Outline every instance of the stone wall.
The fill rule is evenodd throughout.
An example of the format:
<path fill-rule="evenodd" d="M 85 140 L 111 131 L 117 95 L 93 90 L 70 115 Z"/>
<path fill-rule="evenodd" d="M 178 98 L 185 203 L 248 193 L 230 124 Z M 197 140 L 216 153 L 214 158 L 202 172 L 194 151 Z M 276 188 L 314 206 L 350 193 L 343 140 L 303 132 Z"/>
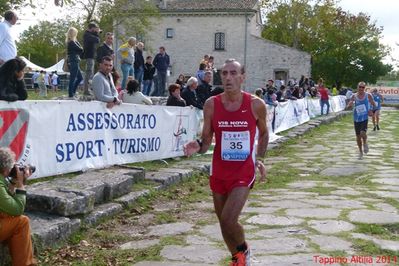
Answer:
<path fill-rule="evenodd" d="M 162 15 L 159 21 L 154 22 L 154 29 L 145 38 L 146 51 L 145 55 L 155 55 L 158 51 L 159 46 L 164 46 L 171 59 L 171 75 L 168 79 L 168 83 L 173 83 L 181 72 L 186 75 L 195 75 L 203 55 L 210 54 L 215 57 L 215 67 L 220 68 L 225 60 L 233 57 L 242 63 L 246 62 L 248 76 L 245 86 L 247 91 L 253 91 L 258 87 L 263 87 L 269 78 L 274 78 L 274 70 L 279 69 L 287 70 L 289 77 L 299 78 L 302 74 L 310 76 L 310 55 L 304 52 L 260 38 L 261 28 L 259 17 L 242 14 L 211 14 L 183 13 L 181 14 L 174 14 Z M 214 50 L 215 32 L 225 32 L 225 51 Z M 169 28 L 173 29 L 173 38 L 166 38 L 166 31 Z M 120 38 L 122 33 L 118 33 L 116 38 Z M 123 33 L 123 28 L 118 30 Z"/>

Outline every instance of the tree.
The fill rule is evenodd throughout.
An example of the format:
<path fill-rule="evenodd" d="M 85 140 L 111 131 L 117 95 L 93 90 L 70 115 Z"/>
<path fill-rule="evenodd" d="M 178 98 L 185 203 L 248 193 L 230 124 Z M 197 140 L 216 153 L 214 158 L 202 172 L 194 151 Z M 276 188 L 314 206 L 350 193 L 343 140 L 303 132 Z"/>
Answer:
<path fill-rule="evenodd" d="M 378 77 L 386 74 L 391 70 L 391 66 L 382 63 L 382 59 L 389 54 L 389 49 L 380 43 L 382 29 L 376 27 L 375 23 L 370 21 L 370 17 L 362 13 L 355 15 L 345 12 L 337 6 L 335 0 L 320 0 L 312 5 L 310 0 L 276 0 L 263 3 L 268 7 L 267 23 L 262 33 L 263 37 L 310 53 L 312 57 L 312 76 L 316 79 L 322 77 L 330 84 L 338 83 L 353 86 L 360 80 L 371 83 L 375 83 Z"/>
<path fill-rule="evenodd" d="M 65 44 L 65 35 L 69 26 L 79 27 L 76 23 L 65 20 L 58 20 L 54 22 L 42 21 L 37 25 L 31 26 L 21 34 L 19 42 L 17 42 L 18 54 L 27 57 L 30 55 L 31 61 L 38 65 L 45 67 L 49 67 L 57 62 L 57 53 L 59 61 L 64 56 L 66 47 Z"/>
<path fill-rule="evenodd" d="M 159 12 L 153 1 L 143 0 L 69 0 L 68 8 L 73 9 L 77 9 L 85 11 L 81 16 L 82 26 L 86 27 L 88 23 L 93 21 L 98 22 L 103 31 L 114 31 L 117 27 L 122 26 L 125 30 L 123 38 L 126 37 L 143 35 L 150 30 L 153 22 L 152 18 L 156 18 L 159 17 Z"/>

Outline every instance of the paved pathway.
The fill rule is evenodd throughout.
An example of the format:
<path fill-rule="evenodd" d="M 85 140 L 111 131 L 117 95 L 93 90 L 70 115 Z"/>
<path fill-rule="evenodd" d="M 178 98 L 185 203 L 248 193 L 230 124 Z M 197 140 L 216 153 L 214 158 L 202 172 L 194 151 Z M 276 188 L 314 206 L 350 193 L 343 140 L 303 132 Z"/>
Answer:
<path fill-rule="evenodd" d="M 350 119 L 344 119 L 298 139 L 295 143 L 270 152 L 270 159 L 268 164 L 270 183 L 265 185 L 259 185 L 253 190 L 241 217 L 252 253 L 252 265 L 338 265 L 343 262 L 349 265 L 385 265 L 388 260 L 399 261 L 399 111 L 383 111 L 381 130 L 376 132 L 369 132 L 370 153 L 362 160 L 358 159 L 353 126 Z M 105 224 L 95 228 L 99 238 L 104 238 L 105 233 L 110 240 L 104 248 L 112 254 L 119 254 L 128 265 L 147 266 L 175 266 L 228 265 L 229 255 L 223 242 L 218 223 L 214 214 L 209 188 L 204 195 L 192 203 L 183 202 L 176 198 L 155 203 L 152 210 L 134 218 L 119 216 Z M 77 249 L 84 250 L 96 249 L 95 239 L 88 238 Z M 177 188 L 172 193 L 178 194 L 182 191 Z M 107 265 L 117 265 L 111 261 L 107 260 Z M 149 258 L 137 263 L 137 259 Z M 194 185 L 192 193 L 196 193 Z M 139 213 L 141 209 L 133 209 Z"/>
<path fill-rule="evenodd" d="M 252 265 L 320 265 L 332 262 L 347 262 L 351 265 L 384 265 L 387 259 L 395 260 L 399 250 L 399 240 L 395 231 L 380 235 L 365 234 L 361 229 L 372 223 L 385 229 L 384 225 L 399 223 L 398 203 L 399 195 L 399 141 L 399 126 L 399 111 L 388 111 L 382 114 L 382 131 L 369 132 L 370 153 L 362 160 L 358 159 L 352 124 L 348 121 L 335 123 L 323 134 L 303 139 L 285 149 L 290 155 L 280 154 L 274 161 L 270 172 L 278 176 L 271 177 L 272 181 L 293 170 L 298 172 L 297 180 L 288 184 L 287 188 L 273 189 L 256 189 L 252 194 L 242 216 L 241 220 L 245 227 L 253 255 Z M 203 208 L 210 213 L 210 219 L 216 222 L 200 226 L 194 224 L 191 219 L 184 219 L 174 224 L 158 225 L 150 228 L 146 236 L 152 239 L 133 242 L 131 248 L 141 248 L 158 243 L 156 239 L 166 235 L 182 234 L 185 239 L 185 245 L 165 245 L 161 252 L 162 261 L 145 261 L 134 264 L 138 266 L 153 266 L 164 265 L 175 266 L 216 264 L 227 264 L 228 253 L 224 247 L 216 220 L 211 217 L 212 203 L 208 201 L 193 205 L 193 209 Z M 379 251 L 368 254 L 362 247 L 367 245 Z"/>

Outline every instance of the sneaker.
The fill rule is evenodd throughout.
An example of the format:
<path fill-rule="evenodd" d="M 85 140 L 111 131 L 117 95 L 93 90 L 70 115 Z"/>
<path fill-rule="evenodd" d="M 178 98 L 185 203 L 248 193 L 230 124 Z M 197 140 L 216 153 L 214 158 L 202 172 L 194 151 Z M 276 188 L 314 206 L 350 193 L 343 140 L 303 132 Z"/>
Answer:
<path fill-rule="evenodd" d="M 369 151 L 369 149 L 368 144 L 364 144 L 363 147 L 364 152 L 366 155 Z"/>
<path fill-rule="evenodd" d="M 376 131 L 377 126 L 374 126 L 373 131 Z"/>
<path fill-rule="evenodd" d="M 364 159 L 363 158 L 363 154 L 364 153 L 360 152 L 358 158 L 360 160 Z"/>
<path fill-rule="evenodd" d="M 379 129 L 380 131 L 380 128 L 378 124 L 376 126 L 378 131 Z"/>
<path fill-rule="evenodd" d="M 250 266 L 250 250 L 248 249 L 244 252 L 238 252 L 233 256 L 232 261 L 230 264 L 230 266 Z"/>

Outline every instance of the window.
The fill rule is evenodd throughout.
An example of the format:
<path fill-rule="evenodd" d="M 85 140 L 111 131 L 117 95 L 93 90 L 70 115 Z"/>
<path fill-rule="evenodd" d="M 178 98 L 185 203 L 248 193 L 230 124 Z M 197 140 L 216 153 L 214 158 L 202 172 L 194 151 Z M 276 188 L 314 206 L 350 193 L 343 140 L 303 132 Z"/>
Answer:
<path fill-rule="evenodd" d="M 166 38 L 173 38 L 174 32 L 172 28 L 167 28 L 166 31 Z"/>
<path fill-rule="evenodd" d="M 215 50 L 225 50 L 225 34 L 220 32 L 216 33 L 215 34 Z"/>

